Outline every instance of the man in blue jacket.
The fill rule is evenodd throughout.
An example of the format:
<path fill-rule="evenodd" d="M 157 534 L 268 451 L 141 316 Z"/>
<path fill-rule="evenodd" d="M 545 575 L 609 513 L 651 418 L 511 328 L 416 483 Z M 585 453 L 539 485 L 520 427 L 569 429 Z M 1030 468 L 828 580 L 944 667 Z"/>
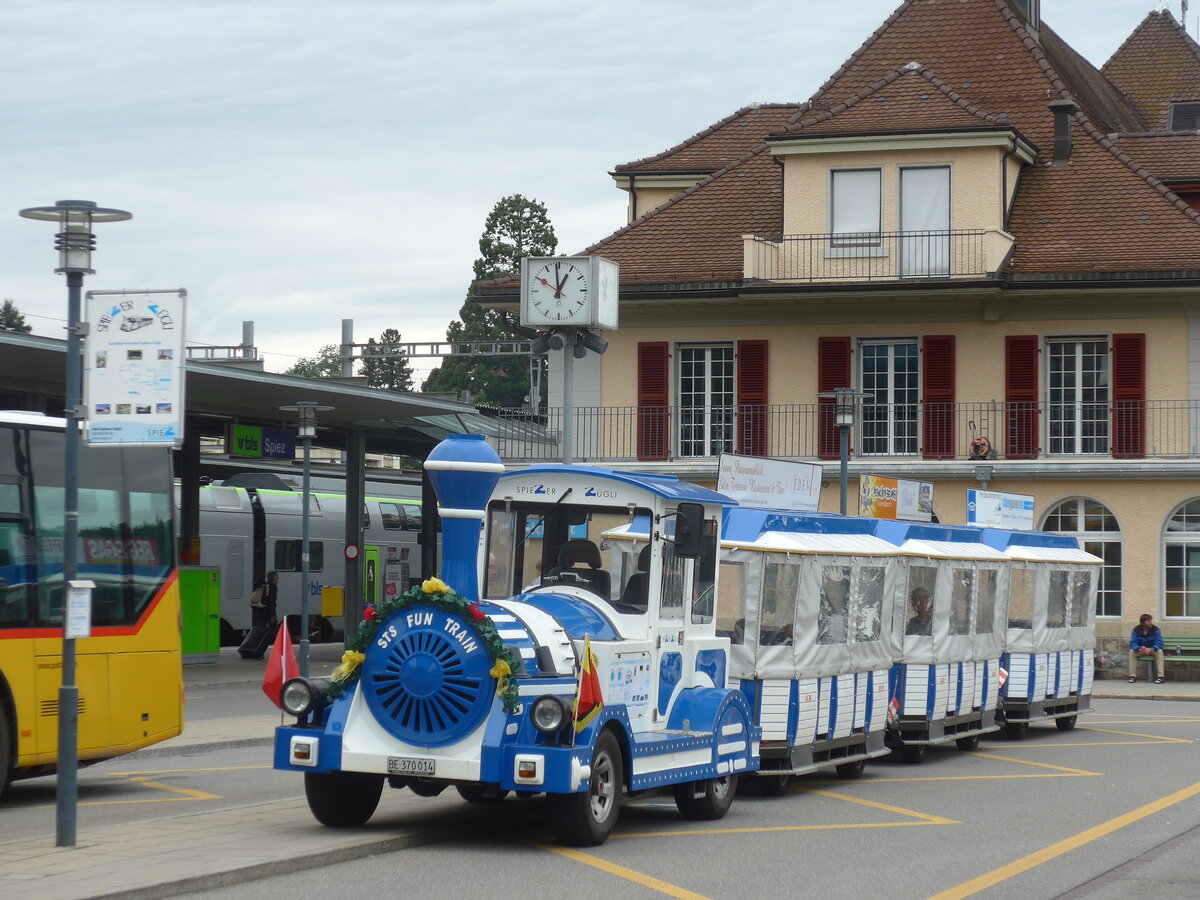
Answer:
<path fill-rule="evenodd" d="M 1163 641 L 1161 630 L 1153 622 L 1153 617 L 1149 614 L 1143 614 L 1140 618 L 1140 623 L 1131 631 L 1129 658 L 1129 683 L 1136 683 L 1136 670 L 1137 662 L 1142 656 L 1154 655 L 1156 664 L 1155 684 L 1162 684 L 1164 680 L 1164 664 Z"/>

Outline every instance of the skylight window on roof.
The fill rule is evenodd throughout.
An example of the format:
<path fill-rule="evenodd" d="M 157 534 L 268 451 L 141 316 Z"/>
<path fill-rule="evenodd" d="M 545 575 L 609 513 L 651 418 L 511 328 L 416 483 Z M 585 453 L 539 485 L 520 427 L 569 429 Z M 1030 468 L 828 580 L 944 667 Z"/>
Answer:
<path fill-rule="evenodd" d="M 1190 101 L 1188 102 L 1176 102 L 1170 104 L 1169 131 L 1200 131 L 1200 102 Z"/>

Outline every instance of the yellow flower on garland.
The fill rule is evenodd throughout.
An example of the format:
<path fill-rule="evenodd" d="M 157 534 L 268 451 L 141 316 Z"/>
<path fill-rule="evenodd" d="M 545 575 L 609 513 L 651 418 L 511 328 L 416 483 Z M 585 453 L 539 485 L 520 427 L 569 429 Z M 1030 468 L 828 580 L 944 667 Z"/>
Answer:
<path fill-rule="evenodd" d="M 333 680 L 343 681 L 355 672 L 362 664 L 365 660 L 365 654 L 354 650 L 346 650 L 342 656 L 341 663 L 333 672 L 331 676 Z"/>
<path fill-rule="evenodd" d="M 432 577 L 423 582 L 421 586 L 422 591 L 428 594 L 439 593 L 445 594 L 452 593 L 452 589 L 437 577 Z"/>
<path fill-rule="evenodd" d="M 498 659 L 489 674 L 498 681 L 506 678 L 511 675 L 511 668 L 506 660 L 502 659 Z"/>

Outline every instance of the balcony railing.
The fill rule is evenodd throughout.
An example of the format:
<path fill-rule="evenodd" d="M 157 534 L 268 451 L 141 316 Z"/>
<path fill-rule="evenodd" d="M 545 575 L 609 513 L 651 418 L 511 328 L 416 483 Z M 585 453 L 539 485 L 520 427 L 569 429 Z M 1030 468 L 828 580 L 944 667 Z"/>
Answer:
<path fill-rule="evenodd" d="M 1200 401 L 1121 401 L 1106 403 L 1059 404 L 1020 402 L 862 404 L 850 440 L 852 456 L 885 460 L 1049 459 L 1074 460 L 1159 458 L 1180 459 L 1200 457 Z M 672 406 L 574 408 L 574 461 L 605 462 L 714 460 L 721 452 L 804 460 L 836 458 L 838 443 L 832 407 L 815 403 L 735 406 L 685 410 Z M 562 408 L 535 415 L 526 410 L 489 410 L 496 418 L 497 448 L 503 459 L 516 462 L 561 459 Z"/>
<path fill-rule="evenodd" d="M 784 235 L 780 236 L 744 235 L 744 278 L 790 282 L 871 282 L 937 278 L 985 278 L 1000 269 L 1014 239 L 1006 233 L 996 229 Z"/>

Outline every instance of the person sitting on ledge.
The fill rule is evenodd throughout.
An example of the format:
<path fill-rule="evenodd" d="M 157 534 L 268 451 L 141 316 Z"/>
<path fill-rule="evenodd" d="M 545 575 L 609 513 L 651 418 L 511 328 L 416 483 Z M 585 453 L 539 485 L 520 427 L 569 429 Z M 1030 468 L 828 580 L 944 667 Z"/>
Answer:
<path fill-rule="evenodd" d="M 1131 631 L 1129 658 L 1129 683 L 1136 683 L 1136 669 L 1138 660 L 1145 656 L 1153 655 L 1155 659 L 1156 675 L 1153 684 L 1164 684 L 1164 660 L 1162 632 L 1153 622 L 1153 617 L 1149 614 L 1144 614 L 1140 617 L 1139 624 Z"/>

